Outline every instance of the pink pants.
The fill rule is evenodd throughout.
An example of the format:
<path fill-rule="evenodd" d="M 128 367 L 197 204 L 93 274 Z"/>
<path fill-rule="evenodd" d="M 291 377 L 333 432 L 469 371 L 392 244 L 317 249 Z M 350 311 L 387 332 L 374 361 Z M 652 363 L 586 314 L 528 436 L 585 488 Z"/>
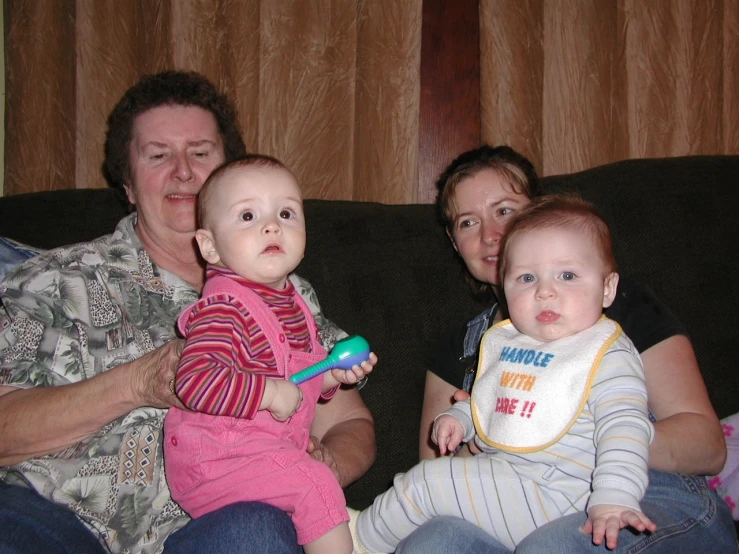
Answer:
<path fill-rule="evenodd" d="M 169 485 L 173 499 L 194 518 L 238 501 L 262 501 L 282 509 L 292 517 L 300 544 L 311 542 L 348 519 L 343 492 L 331 470 L 324 464 L 313 459 L 303 450 L 298 449 L 291 441 L 269 436 L 257 428 L 245 429 L 239 420 L 171 409 L 165 421 L 165 460 Z M 168 426 L 176 426 L 177 432 L 166 431 Z M 186 418 L 187 424 L 180 423 Z"/>
<path fill-rule="evenodd" d="M 320 395 L 322 379 L 318 377 L 301 384 L 303 399 L 299 410 L 286 422 L 276 422 L 268 411 L 261 411 L 251 420 L 211 415 L 171 408 L 165 419 L 164 455 L 166 475 L 172 498 L 194 518 L 239 501 L 261 501 L 282 509 L 292 517 L 300 545 L 311 542 L 348 519 L 343 491 L 332 472 L 326 465 L 311 458 L 306 451 L 316 403 Z M 290 374 L 315 362 L 315 355 L 292 353 Z"/>

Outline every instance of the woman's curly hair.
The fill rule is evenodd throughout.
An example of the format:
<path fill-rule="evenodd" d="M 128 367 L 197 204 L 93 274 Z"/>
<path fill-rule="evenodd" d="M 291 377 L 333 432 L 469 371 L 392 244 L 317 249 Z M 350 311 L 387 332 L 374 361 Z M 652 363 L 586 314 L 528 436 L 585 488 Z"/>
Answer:
<path fill-rule="evenodd" d="M 243 141 L 235 107 L 227 96 L 217 90 L 213 83 L 200 73 L 188 71 L 165 71 L 152 75 L 145 75 L 123 95 L 108 117 L 103 168 L 104 175 L 110 186 L 123 192 L 123 184 L 130 184 L 131 175 L 130 158 L 130 148 L 134 122 L 137 116 L 151 109 L 166 105 L 193 106 L 201 107 L 214 115 L 224 146 L 225 162 L 246 155 L 246 149 Z"/>

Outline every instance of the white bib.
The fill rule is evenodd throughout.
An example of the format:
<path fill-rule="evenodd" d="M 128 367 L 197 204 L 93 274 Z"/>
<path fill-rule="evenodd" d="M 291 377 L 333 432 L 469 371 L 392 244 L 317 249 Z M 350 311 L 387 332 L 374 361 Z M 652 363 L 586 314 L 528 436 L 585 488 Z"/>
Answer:
<path fill-rule="evenodd" d="M 507 320 L 494 325 L 484 335 L 481 343 L 478 371 L 471 395 L 471 409 L 476 431 L 481 440 L 492 447 L 511 452 L 532 452 L 544 449 L 556 442 L 566 433 L 581 413 L 589 395 L 592 382 L 603 356 L 622 331 L 617 323 L 603 316 L 596 324 L 580 333 L 551 342 L 539 341 L 522 334 Z"/>

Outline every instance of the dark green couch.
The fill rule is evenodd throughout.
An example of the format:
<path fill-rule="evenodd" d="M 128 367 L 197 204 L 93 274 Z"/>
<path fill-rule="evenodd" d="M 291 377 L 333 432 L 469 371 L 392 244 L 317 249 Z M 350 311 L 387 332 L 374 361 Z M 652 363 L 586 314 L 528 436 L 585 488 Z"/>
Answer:
<path fill-rule="evenodd" d="M 362 394 L 377 423 L 378 459 L 367 475 L 346 490 L 350 505 L 362 508 L 389 485 L 394 473 L 408 469 L 417 459 L 418 430 L 427 352 L 446 328 L 477 313 L 483 306 L 472 300 L 461 278 L 461 266 L 430 205 L 391 206 L 369 203 L 332 201 L 307 201 L 308 249 L 299 272 L 313 283 L 326 314 L 348 331 L 365 335 L 381 361 Z M 721 418 L 739 411 L 739 372 L 736 365 L 739 337 L 735 320 L 739 313 L 739 155 L 625 161 L 574 174 L 545 178 L 546 190 L 576 190 L 597 204 L 612 225 L 621 272 L 649 284 L 689 329 L 713 403 Z M 126 205 L 110 190 L 68 190 L 0 198 L 0 234 L 43 249 L 87 239 L 112 231 L 118 219 L 126 213 Z"/>

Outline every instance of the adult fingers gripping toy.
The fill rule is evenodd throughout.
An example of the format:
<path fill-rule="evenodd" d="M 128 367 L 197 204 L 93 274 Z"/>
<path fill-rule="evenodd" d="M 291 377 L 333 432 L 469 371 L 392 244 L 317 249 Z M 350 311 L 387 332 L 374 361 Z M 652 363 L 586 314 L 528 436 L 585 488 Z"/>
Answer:
<path fill-rule="evenodd" d="M 318 363 L 308 367 L 290 377 L 290 381 L 297 385 L 306 381 L 329 370 L 337 368 L 347 370 L 355 365 L 359 365 L 363 362 L 369 359 L 370 349 L 368 342 L 362 337 L 357 335 L 353 335 L 337 341 L 331 352 L 326 359 Z"/>

